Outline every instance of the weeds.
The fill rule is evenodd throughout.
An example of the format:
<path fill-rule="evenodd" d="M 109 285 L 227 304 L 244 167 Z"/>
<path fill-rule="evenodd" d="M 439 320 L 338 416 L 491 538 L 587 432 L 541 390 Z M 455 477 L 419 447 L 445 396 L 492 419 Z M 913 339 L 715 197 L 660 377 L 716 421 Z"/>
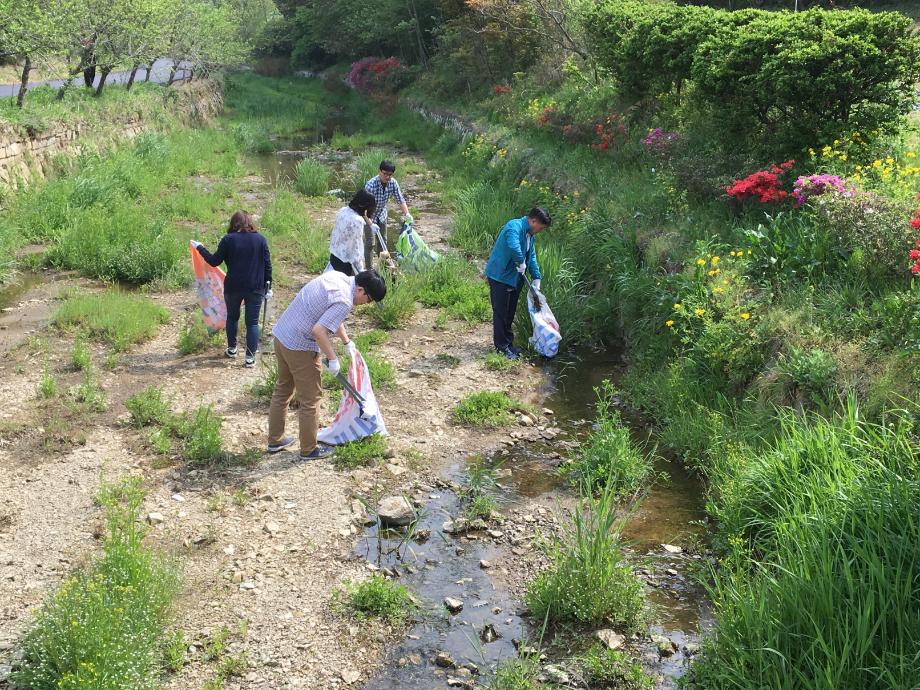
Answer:
<path fill-rule="evenodd" d="M 66 299 L 58 309 L 52 320 L 55 325 L 63 329 L 80 328 L 91 337 L 109 343 L 118 351 L 123 351 L 136 344 L 154 336 L 161 325 L 168 322 L 169 314 L 167 310 L 157 305 L 148 298 L 132 295 L 113 289 L 101 293 L 77 295 Z"/>
<path fill-rule="evenodd" d="M 328 189 L 330 174 L 329 169 L 323 164 L 312 159 L 307 158 L 299 162 L 296 168 L 296 174 L 295 187 L 298 192 L 307 196 L 321 196 L 325 194 Z"/>
<path fill-rule="evenodd" d="M 181 457 L 193 466 L 211 465 L 225 457 L 220 430 L 223 423 L 223 417 L 215 413 L 210 406 L 204 406 L 196 409 L 194 413 L 187 413 L 177 421 L 174 427 L 174 434 L 184 441 Z"/>
<path fill-rule="evenodd" d="M 51 399 L 57 396 L 58 386 L 54 377 L 47 365 L 46 364 L 38 386 L 38 393 L 41 398 L 47 400 Z"/>
<path fill-rule="evenodd" d="M 505 371 L 515 369 L 521 366 L 523 360 L 517 359 L 513 360 L 498 352 L 493 351 L 487 354 L 484 359 L 484 364 L 487 369 L 493 371 Z"/>
<path fill-rule="evenodd" d="M 187 656 L 188 643 L 183 630 L 177 629 L 167 636 L 163 646 L 163 656 L 165 667 L 170 671 L 174 673 L 179 672 L 184 667 L 187 662 L 186 654 Z"/>
<path fill-rule="evenodd" d="M 17 687 L 38 688 L 76 688 L 155 687 L 162 663 L 162 644 L 169 605 L 178 588 L 177 570 L 160 555 L 150 551 L 143 544 L 145 528 L 139 516 L 144 495 L 140 487 L 140 480 L 135 478 L 116 484 L 102 484 L 99 495 L 108 523 L 102 554 L 88 568 L 68 578 L 43 605 L 21 642 L 23 652 L 10 677 Z"/>
<path fill-rule="evenodd" d="M 74 369 L 80 371 L 89 369 L 91 365 L 91 355 L 87 343 L 79 334 L 74 341 L 71 353 L 71 363 Z"/>
<path fill-rule="evenodd" d="M 540 665 L 537 657 L 525 656 L 527 657 L 503 659 L 496 669 L 495 675 L 488 687 L 488 690 L 539 690 L 538 678 L 540 673 Z"/>
<path fill-rule="evenodd" d="M 151 386 L 126 399 L 125 405 L 131 416 L 131 421 L 134 426 L 139 428 L 154 425 L 164 426 L 169 423 L 171 416 L 168 402 L 163 399 L 163 387 Z"/>
<path fill-rule="evenodd" d="M 388 450 L 388 444 L 385 437 L 376 433 L 360 440 L 336 446 L 336 452 L 334 458 L 334 463 L 337 469 L 350 469 L 371 464 L 372 462 L 385 456 Z"/>
<path fill-rule="evenodd" d="M 444 353 L 440 353 L 434 358 L 439 362 L 450 368 L 455 368 L 460 365 L 461 361 L 460 358 L 456 357 L 456 356 Z"/>
<path fill-rule="evenodd" d="M 378 617 L 394 624 L 400 624 L 405 622 L 415 607 L 407 588 L 379 574 L 376 574 L 367 579 L 356 583 L 346 583 L 345 589 L 350 607 L 359 618 L 370 616 Z"/>
<path fill-rule="evenodd" d="M 271 399 L 277 384 L 278 371 L 276 357 L 269 357 L 266 364 L 266 358 L 260 355 L 260 369 L 262 374 L 261 378 L 250 386 L 250 391 L 254 397 L 264 400 Z"/>
<path fill-rule="evenodd" d="M 575 660 L 583 670 L 584 676 L 590 687 L 609 687 L 621 690 L 651 690 L 654 686 L 654 680 L 644 673 L 641 665 L 630 660 L 627 654 L 621 651 L 606 648 L 603 644 L 595 643 L 589 650 Z"/>
<path fill-rule="evenodd" d="M 451 418 L 455 423 L 473 426 L 492 427 L 504 426 L 511 422 L 511 410 L 523 409 L 522 404 L 512 399 L 504 392 L 484 391 L 468 395 L 457 404 L 451 414 Z"/>
<path fill-rule="evenodd" d="M 178 344 L 180 354 L 185 355 L 200 352 L 221 343 L 220 334 L 210 332 L 204 322 L 200 310 L 196 310 L 191 314 L 186 315 L 180 328 Z"/>
<path fill-rule="evenodd" d="M 95 375 L 91 369 L 85 369 L 82 383 L 75 388 L 73 392 L 73 397 L 75 402 L 83 406 L 86 410 L 94 412 L 103 412 L 106 408 L 106 402 L 103 391 L 99 387 Z"/>

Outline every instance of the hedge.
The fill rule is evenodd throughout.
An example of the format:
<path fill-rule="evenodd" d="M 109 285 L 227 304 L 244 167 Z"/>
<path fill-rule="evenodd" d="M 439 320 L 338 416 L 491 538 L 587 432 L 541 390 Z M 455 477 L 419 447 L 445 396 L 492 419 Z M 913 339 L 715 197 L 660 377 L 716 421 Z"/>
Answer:
<path fill-rule="evenodd" d="M 615 76 L 626 93 L 640 99 L 673 90 L 680 92 L 685 82 L 693 81 L 692 97 L 725 122 L 725 131 L 795 151 L 855 130 L 869 131 L 889 126 L 913 107 L 915 85 L 920 77 L 920 41 L 909 18 L 896 12 L 873 13 L 866 10 L 810 10 L 796 13 L 747 10 L 736 12 L 667 3 L 649 5 L 635 0 L 603 0 L 588 7 L 582 17 L 590 47 L 599 64 Z"/>

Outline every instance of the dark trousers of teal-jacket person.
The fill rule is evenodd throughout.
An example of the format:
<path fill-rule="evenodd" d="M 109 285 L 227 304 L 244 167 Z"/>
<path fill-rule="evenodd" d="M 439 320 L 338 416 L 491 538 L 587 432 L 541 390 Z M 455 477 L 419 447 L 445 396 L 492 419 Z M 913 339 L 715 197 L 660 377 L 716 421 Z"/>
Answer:
<path fill-rule="evenodd" d="M 490 286 L 490 298 L 493 315 L 493 343 L 496 351 L 515 358 L 520 351 L 513 346 L 513 324 L 525 271 L 529 271 L 532 279 L 539 282 L 541 276 L 534 245 L 535 236 L 551 223 L 548 215 L 543 209 L 535 208 L 526 216 L 508 221 L 499 233 L 484 270 Z"/>

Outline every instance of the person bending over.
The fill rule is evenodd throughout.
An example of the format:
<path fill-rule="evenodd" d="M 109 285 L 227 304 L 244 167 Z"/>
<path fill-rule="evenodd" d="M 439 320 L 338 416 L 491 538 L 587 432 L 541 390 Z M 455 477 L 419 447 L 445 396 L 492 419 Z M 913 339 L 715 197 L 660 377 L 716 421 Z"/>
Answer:
<path fill-rule="evenodd" d="M 373 195 L 362 188 L 354 196 L 348 205 L 338 211 L 330 238 L 330 266 L 335 270 L 353 277 L 365 269 L 371 268 L 371 250 L 373 246 L 373 233 L 371 217 L 375 214 L 376 202 Z"/>

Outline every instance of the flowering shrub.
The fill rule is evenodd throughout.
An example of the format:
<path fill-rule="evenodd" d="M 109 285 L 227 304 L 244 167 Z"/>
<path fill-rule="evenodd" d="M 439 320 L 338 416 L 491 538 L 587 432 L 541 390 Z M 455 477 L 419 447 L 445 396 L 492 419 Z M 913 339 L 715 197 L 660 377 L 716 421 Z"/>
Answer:
<path fill-rule="evenodd" d="M 917 247 L 909 252 L 909 257 L 913 262 L 913 263 L 910 269 L 913 274 L 920 274 L 920 239 L 915 239 L 915 246 Z M 910 222 L 911 228 L 920 232 L 920 208 L 918 208 Z M 918 194 L 916 199 L 920 200 L 920 194 Z"/>
<path fill-rule="evenodd" d="M 493 86 L 495 95 L 505 95 L 511 92 L 511 88 L 508 84 L 497 84 Z"/>
<path fill-rule="evenodd" d="M 756 172 L 740 180 L 736 180 L 726 188 L 726 193 L 733 198 L 740 200 L 755 198 L 761 203 L 774 203 L 784 201 L 790 194 L 782 188 L 780 177 L 794 165 L 794 160 L 790 160 L 778 165 L 774 165 L 770 169 Z"/>
<path fill-rule="evenodd" d="M 367 57 L 353 63 L 346 80 L 349 84 L 361 93 L 370 94 L 396 90 L 399 85 L 399 80 L 405 73 L 405 68 L 397 58 L 393 57 L 384 59 L 376 57 Z"/>
<path fill-rule="evenodd" d="M 597 137 L 597 141 L 591 146 L 599 151 L 604 151 L 618 144 L 626 141 L 627 137 L 627 131 L 623 116 L 619 113 L 614 112 L 595 125 L 595 130 Z"/>
<path fill-rule="evenodd" d="M 820 169 L 843 176 L 865 188 L 879 191 L 896 198 L 913 197 L 920 182 L 920 158 L 915 150 L 891 150 L 880 156 L 877 149 L 880 132 L 876 130 L 865 135 L 856 130 L 848 137 L 837 139 L 819 149 L 809 148 L 808 152 L 811 162 Z"/>
<path fill-rule="evenodd" d="M 664 131 L 660 128 L 650 129 L 648 134 L 641 142 L 648 150 L 660 153 L 664 151 L 673 143 L 680 140 L 680 135 L 676 132 Z"/>
<path fill-rule="evenodd" d="M 837 175 L 825 174 L 816 174 L 808 176 L 800 176 L 795 182 L 793 192 L 794 203 L 796 207 L 803 205 L 812 197 L 821 195 L 832 190 L 845 196 L 850 196 L 851 194 L 844 180 Z"/>

